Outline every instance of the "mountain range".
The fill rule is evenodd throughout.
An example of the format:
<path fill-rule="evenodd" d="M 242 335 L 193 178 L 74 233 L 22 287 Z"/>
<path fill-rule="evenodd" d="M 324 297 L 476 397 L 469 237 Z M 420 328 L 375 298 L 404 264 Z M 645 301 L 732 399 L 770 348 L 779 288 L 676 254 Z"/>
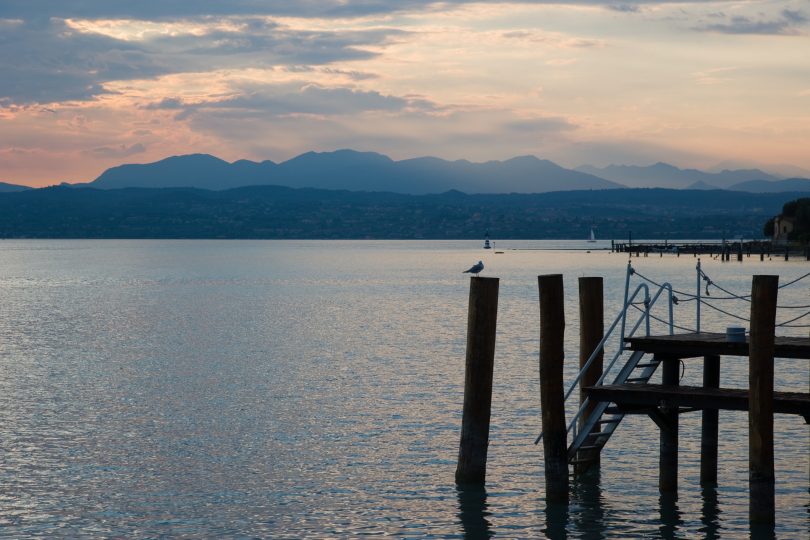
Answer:
<path fill-rule="evenodd" d="M 716 172 L 680 168 L 661 162 L 648 166 L 613 165 L 599 168 L 587 165 L 570 170 L 550 161 L 531 156 L 522 156 L 502 161 L 472 162 L 465 160 L 449 161 L 433 157 L 425 157 L 396 161 L 382 154 L 349 150 L 339 150 L 331 152 L 307 152 L 284 162 L 239 160 L 231 163 L 207 154 L 194 154 L 170 157 L 153 163 L 120 165 L 107 170 L 92 182 L 68 185 L 75 187 L 91 187 L 100 189 L 189 187 L 212 190 L 222 190 L 255 185 L 273 185 L 289 187 L 401 193 L 419 195 L 456 190 L 467 193 L 543 193 L 556 191 L 631 188 L 654 188 L 703 190 L 718 189 L 764 193 L 810 191 L 810 178 L 785 178 L 757 169 L 726 169 Z M 0 183 L 0 191 L 20 190 L 25 187 Z"/>
<path fill-rule="evenodd" d="M 110 189 L 129 187 L 193 187 L 216 190 L 252 185 L 277 185 L 296 188 L 339 189 L 354 191 L 383 191 L 410 194 L 423 194 L 444 192 L 453 189 L 471 193 L 535 193 L 576 189 L 607 189 L 623 187 L 617 183 L 588 174 L 563 168 L 549 161 L 527 156 L 508 160 L 477 163 L 462 160 L 452 162 L 430 157 L 396 161 L 377 153 L 340 150 L 333 152 L 309 152 L 279 164 L 270 161 L 256 162 L 244 160 L 229 163 L 213 156 L 202 154 L 171 157 L 155 163 L 140 165 L 123 165 L 109 169 L 88 185 L 95 188 Z"/>

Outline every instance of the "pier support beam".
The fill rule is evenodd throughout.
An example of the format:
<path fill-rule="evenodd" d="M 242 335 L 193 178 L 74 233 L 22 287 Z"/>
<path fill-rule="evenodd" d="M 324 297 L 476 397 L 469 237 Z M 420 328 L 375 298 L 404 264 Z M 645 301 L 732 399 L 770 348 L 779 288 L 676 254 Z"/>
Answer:
<path fill-rule="evenodd" d="M 677 493 L 678 485 L 678 440 L 679 422 L 677 406 L 663 406 L 661 410 L 661 420 L 659 441 L 660 445 L 659 472 L 659 490 L 662 494 L 669 493 Z M 679 386 L 680 361 L 677 357 L 659 355 L 662 361 L 662 385 Z"/>
<path fill-rule="evenodd" d="M 749 515 L 751 523 L 764 524 L 773 524 L 775 520 L 775 491 L 773 424 L 774 336 L 778 286 L 778 275 L 754 275 L 752 283 L 752 289 L 750 318 L 751 322 L 749 348 L 749 479 L 750 492 Z"/>
<path fill-rule="evenodd" d="M 564 330 L 565 326 L 564 309 L 563 278 L 561 274 L 538 276 L 540 312 L 540 338 L 539 367 L 546 495 L 547 502 L 568 502 L 569 488 L 567 453 L 567 438 L 565 416 L 563 380 L 564 346 Z"/>
<path fill-rule="evenodd" d="M 579 365 L 581 370 L 599 344 L 604 334 L 604 314 L 603 277 L 580 277 L 578 281 L 579 291 L 580 339 L 579 344 L 580 348 Z M 584 402 L 587 396 L 582 389 L 596 384 L 602 374 L 604 352 L 600 351 L 580 381 L 580 406 Z M 577 458 L 592 460 L 590 466 L 600 466 L 600 453 L 596 451 L 581 451 Z M 580 427 L 585 423 L 593 410 L 595 404 L 591 404 L 580 417 L 579 421 Z M 578 473 L 576 465 L 574 471 Z"/>
<path fill-rule="evenodd" d="M 462 427 L 457 468 L 455 475 L 456 483 L 463 485 L 484 484 L 485 480 L 490 420 L 497 314 L 499 278 L 472 277 L 470 281 L 464 397 Z"/>
<path fill-rule="evenodd" d="M 703 409 L 702 414 L 701 447 L 700 480 L 701 486 L 707 486 L 716 484 L 717 480 L 718 448 L 718 431 L 719 409 Z M 709 355 L 704 357 L 703 376 L 703 388 L 719 388 L 720 378 L 720 355 Z"/>

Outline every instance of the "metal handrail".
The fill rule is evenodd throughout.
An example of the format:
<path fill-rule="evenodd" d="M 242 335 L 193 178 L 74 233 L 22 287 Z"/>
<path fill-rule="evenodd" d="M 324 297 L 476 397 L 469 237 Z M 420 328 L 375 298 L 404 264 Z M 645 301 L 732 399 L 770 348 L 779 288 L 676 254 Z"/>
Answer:
<path fill-rule="evenodd" d="M 617 326 L 621 322 L 620 340 L 619 348 L 606 369 L 595 385 L 601 385 L 618 359 L 624 351 L 627 311 L 642 290 L 644 294 L 644 302 L 645 308 L 633 327 L 628 337 L 632 337 L 638 329 L 642 322 L 646 322 L 645 327 L 646 335 L 650 336 L 650 310 L 664 291 L 668 291 L 669 331 L 671 336 L 674 331 L 673 308 L 673 292 L 672 287 L 668 282 L 661 285 L 652 299 L 650 298 L 649 287 L 644 283 L 638 285 L 632 295 L 628 295 L 629 291 L 630 277 L 634 272 L 629 261 L 628 263 L 625 283 L 624 306 L 587 360 L 565 394 L 563 401 L 566 402 L 596 358 Z M 587 397 L 569 426 L 567 431 L 574 429 L 576 422 L 581 415 L 587 402 Z M 535 441 L 536 445 L 542 438 L 542 431 Z"/>
<path fill-rule="evenodd" d="M 659 289 L 651 301 L 648 297 L 645 301 L 645 310 L 641 314 L 630 332 L 626 337 L 633 337 L 643 321 L 646 321 L 645 329 L 647 337 L 650 335 L 649 318 L 649 312 L 664 290 L 669 290 L 669 331 L 671 336 L 674 332 L 674 327 L 672 301 L 672 288 L 669 283 L 665 283 Z M 575 437 L 577 422 L 589 405 L 589 399 L 587 396 L 567 427 L 567 433 L 572 431 Z M 594 384 L 594 386 L 601 386 L 624 351 L 621 347 L 616 353 L 607 368 L 603 372 L 599 379 Z M 631 300 L 642 287 L 640 284 L 631 298 Z M 630 305 L 628 303 L 625 307 L 625 312 Z M 624 335 L 622 338 L 622 345 L 624 342 Z"/>

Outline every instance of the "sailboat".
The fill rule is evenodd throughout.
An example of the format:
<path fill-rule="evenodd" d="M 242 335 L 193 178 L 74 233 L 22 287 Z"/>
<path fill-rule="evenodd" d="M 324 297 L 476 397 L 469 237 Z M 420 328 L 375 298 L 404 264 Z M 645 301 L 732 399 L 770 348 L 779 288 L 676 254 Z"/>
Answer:
<path fill-rule="evenodd" d="M 588 240 L 587 241 L 587 242 L 592 243 L 596 242 L 595 234 L 594 229 L 592 226 L 590 229 L 590 235 Z"/>
<path fill-rule="evenodd" d="M 486 234 L 485 233 L 485 238 L 483 248 L 486 249 L 491 249 L 492 247 L 489 237 L 489 235 L 488 230 Z"/>

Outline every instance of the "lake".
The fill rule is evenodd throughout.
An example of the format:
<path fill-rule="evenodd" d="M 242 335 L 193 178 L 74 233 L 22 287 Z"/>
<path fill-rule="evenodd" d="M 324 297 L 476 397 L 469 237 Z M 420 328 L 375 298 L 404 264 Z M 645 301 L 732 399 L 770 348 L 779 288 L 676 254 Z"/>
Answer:
<path fill-rule="evenodd" d="M 498 255 L 471 241 L 0 241 L 0 537 L 345 537 L 350 536 L 459 537 L 749 537 L 747 412 L 720 412 L 720 468 L 717 488 L 700 489 L 699 480 L 700 413 L 681 416 L 679 497 L 671 500 L 658 494 L 658 432 L 647 416 L 628 416 L 603 452 L 600 478 L 574 484 L 568 510 L 545 505 L 541 446 L 532 444 L 540 429 L 538 369 L 538 274 L 563 273 L 566 291 L 566 379 L 575 377 L 578 352 L 577 277 L 604 276 L 606 320 L 612 320 L 622 303 L 627 255 L 608 253 L 609 243 L 496 241 Z M 460 272 L 481 259 L 486 267 L 482 275 L 501 277 L 488 474 L 486 492 L 458 492 L 453 481 L 460 434 L 469 276 Z M 777 537 L 806 538 L 810 533 L 810 434 L 801 417 L 775 416 Z M 779 260 L 724 262 L 704 256 L 703 269 L 720 286 L 747 295 L 753 274 L 779 274 L 781 284 L 810 272 L 810 262 Z M 640 274 L 694 293 L 696 258 L 652 255 L 631 260 Z M 775 372 L 777 390 L 808 392 L 808 360 L 779 360 Z M 723 358 L 721 386 L 747 387 L 746 359 Z M 809 277 L 780 291 L 780 304 L 810 305 Z M 717 331 L 741 322 L 726 314 L 704 308 L 700 327 Z M 694 302 L 676 306 L 676 324 L 694 328 Z M 685 362 L 683 384 L 700 384 L 703 363 Z M 749 305 L 735 300 L 723 308 L 745 318 Z M 777 334 L 808 336 L 807 327 L 779 328 Z M 780 309 L 778 322 L 793 317 Z"/>

